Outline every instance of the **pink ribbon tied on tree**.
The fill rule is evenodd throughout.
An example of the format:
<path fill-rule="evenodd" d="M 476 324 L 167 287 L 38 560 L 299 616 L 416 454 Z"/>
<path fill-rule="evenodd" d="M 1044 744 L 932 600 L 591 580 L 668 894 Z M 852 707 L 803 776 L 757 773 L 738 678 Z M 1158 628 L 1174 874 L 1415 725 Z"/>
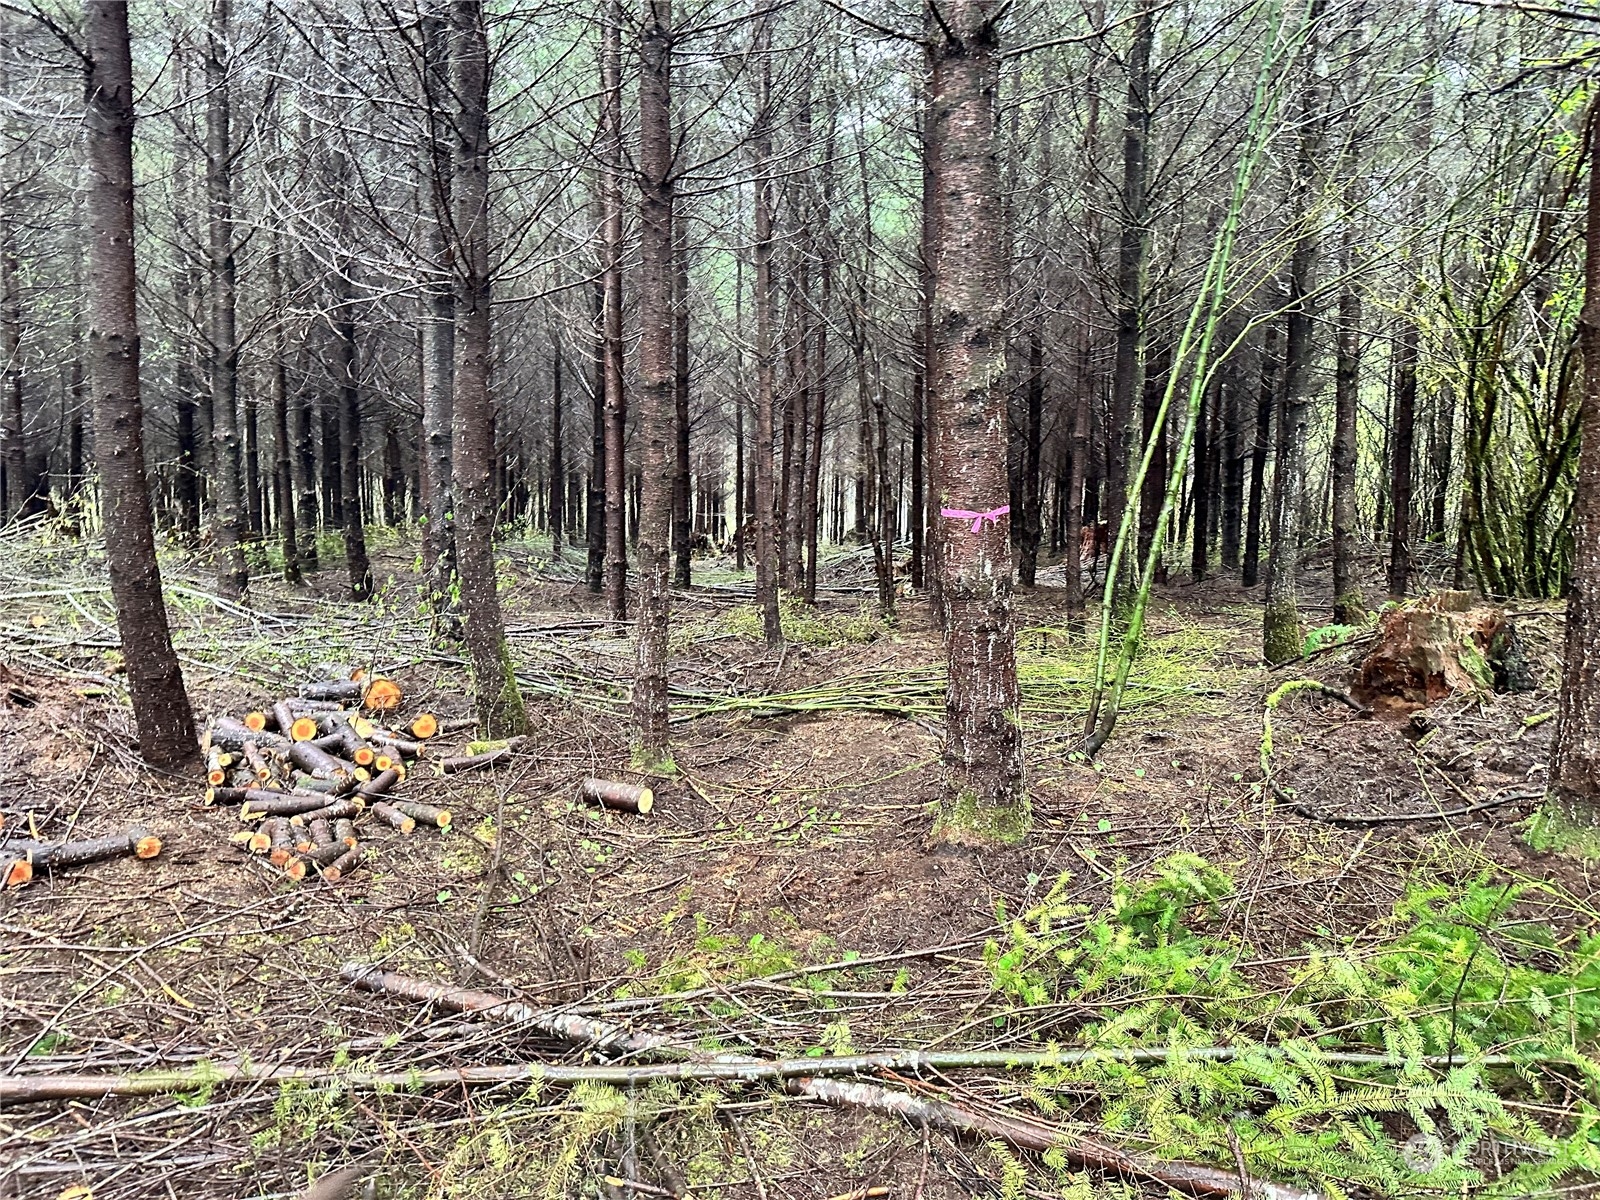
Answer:
<path fill-rule="evenodd" d="M 940 515 L 947 518 L 971 521 L 971 531 L 974 535 L 981 533 L 984 520 L 991 521 L 997 528 L 999 518 L 1010 513 L 1009 505 L 1003 505 L 984 512 L 945 508 L 941 508 Z"/>

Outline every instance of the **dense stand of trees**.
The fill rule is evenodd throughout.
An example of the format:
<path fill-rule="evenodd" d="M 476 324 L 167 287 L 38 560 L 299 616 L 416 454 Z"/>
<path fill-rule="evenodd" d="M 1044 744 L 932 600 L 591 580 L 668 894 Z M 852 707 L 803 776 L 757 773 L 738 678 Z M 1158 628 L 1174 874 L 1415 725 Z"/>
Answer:
<path fill-rule="evenodd" d="M 1061 582 L 1064 622 L 1082 624 L 1085 576 L 1129 528 L 1109 596 L 1122 606 L 1150 580 L 1228 572 L 1264 589 L 1266 656 L 1295 655 L 1306 624 L 1358 620 L 1375 602 L 1363 564 L 1381 557 L 1391 596 L 1440 580 L 1501 595 L 1561 596 L 1573 579 L 1583 381 L 1579 354 L 1592 20 L 1560 9 L 1340 0 L 1159 6 L 1059 0 L 745 4 L 709 0 L 485 3 L 475 0 L 212 0 L 197 8 L 134 4 L 124 52 L 116 3 L 0 3 L 0 518 L 55 512 L 106 531 L 126 637 L 166 643 L 150 598 L 153 537 L 163 533 L 211 556 L 221 596 L 248 599 L 252 575 L 343 571 L 352 602 L 373 595 L 368 526 L 420 525 L 424 582 L 438 637 L 465 641 L 486 728 L 515 733 L 525 722 L 500 619 L 493 539 L 538 531 L 620 620 L 637 620 L 636 739 L 644 761 L 666 762 L 669 596 L 694 582 L 696 546 L 722 544 L 751 566 L 768 641 L 781 641 L 780 591 L 812 602 L 829 547 L 860 546 L 887 612 L 906 586 L 927 597 L 950 651 L 949 815 L 1005 827 L 1021 796 L 1010 587 Z M 132 245 L 111 230 L 114 126 L 131 128 Z M 108 279 L 115 268 L 137 283 L 144 354 Z M 175 668 L 154 652 L 151 676 L 179 720 Z M 121 53 L 131 69 L 137 126 L 112 78 Z M 1215 292 L 1203 348 L 1186 333 Z M 1306 590 L 1326 548 L 1334 587 Z M 1246 190 L 1229 190 L 1246 155 L 1260 156 Z M 107 338 L 136 339 L 114 363 Z"/>

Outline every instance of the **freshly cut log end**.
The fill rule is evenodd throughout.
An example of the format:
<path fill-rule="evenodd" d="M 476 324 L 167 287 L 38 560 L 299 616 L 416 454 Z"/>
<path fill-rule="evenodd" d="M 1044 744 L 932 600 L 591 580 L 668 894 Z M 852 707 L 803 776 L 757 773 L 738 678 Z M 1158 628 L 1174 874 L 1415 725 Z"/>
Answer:
<path fill-rule="evenodd" d="M 24 857 L 0 862 L 0 887 L 9 888 L 20 887 L 30 882 L 34 875 L 33 864 Z"/>
<path fill-rule="evenodd" d="M 342 878 L 350 873 L 361 863 L 361 849 L 356 846 L 351 846 L 341 855 L 325 866 L 322 871 L 323 878 L 330 883 L 338 883 Z"/>
<path fill-rule="evenodd" d="M 353 820 L 346 818 L 340 818 L 334 822 L 334 838 L 348 847 L 353 848 L 359 843 Z"/>
<path fill-rule="evenodd" d="M 358 745 L 351 753 L 352 760 L 361 768 L 374 767 L 379 756 L 372 747 L 365 745 Z M 385 768 L 377 767 L 380 771 Z"/>
<path fill-rule="evenodd" d="M 287 819 L 279 817 L 272 820 L 264 827 L 270 839 L 270 860 L 274 866 L 283 867 L 289 862 L 295 852 L 295 839 L 292 827 Z"/>
<path fill-rule="evenodd" d="M 411 834 L 414 830 L 416 822 L 412 817 L 402 812 L 397 808 L 387 803 L 379 802 L 372 806 L 373 815 L 384 821 L 402 834 Z"/>
<path fill-rule="evenodd" d="M 316 720 L 307 716 L 303 716 L 294 719 L 290 727 L 290 739 L 297 744 L 311 741 L 319 735 L 319 729 Z"/>
<path fill-rule="evenodd" d="M 142 827 L 134 826 L 116 834 L 98 838 L 59 843 L 43 847 L 32 855 L 32 864 L 35 869 L 48 867 L 52 869 L 76 866 L 128 855 L 143 859 L 155 858 L 163 847 L 160 839 Z"/>
<path fill-rule="evenodd" d="M 432 714 L 424 713 L 415 718 L 408 727 L 408 731 L 413 738 L 424 741 L 436 735 L 439 729 L 438 719 Z"/>
<path fill-rule="evenodd" d="M 580 792 L 585 800 L 609 809 L 643 815 L 650 813 L 653 807 L 653 792 L 651 788 L 622 782 L 588 778 L 581 783 Z"/>
<path fill-rule="evenodd" d="M 253 854 L 267 854 L 271 849 L 271 835 L 263 829 L 236 831 L 232 836 L 232 840 L 241 844 Z"/>
<path fill-rule="evenodd" d="M 248 789 L 227 787 L 213 787 L 208 788 L 203 802 L 208 806 L 240 804 L 247 799 Z"/>
<path fill-rule="evenodd" d="M 222 787 L 227 783 L 228 777 L 226 770 L 219 767 L 214 767 L 207 771 L 207 783 L 212 788 L 218 788 Z"/>
<path fill-rule="evenodd" d="M 367 684 L 362 698 L 365 707 L 375 712 L 389 712 L 398 708 L 403 697 L 401 687 L 392 680 L 378 675 Z"/>
<path fill-rule="evenodd" d="M 297 857 L 290 857 L 281 864 L 284 874 L 297 882 L 303 880 L 306 874 L 308 865 L 306 861 Z"/>
<path fill-rule="evenodd" d="M 266 713 L 261 711 L 253 711 L 246 714 L 243 722 L 248 729 L 257 732 L 261 732 L 267 728 L 268 720 Z"/>
<path fill-rule="evenodd" d="M 413 801 L 395 800 L 390 802 L 393 807 L 417 821 L 431 824 L 442 830 L 449 830 L 452 820 L 451 810 Z"/>
<path fill-rule="evenodd" d="M 158 856 L 162 850 L 163 844 L 160 838 L 145 831 L 130 831 L 129 835 L 135 857 L 143 860 L 147 860 Z"/>

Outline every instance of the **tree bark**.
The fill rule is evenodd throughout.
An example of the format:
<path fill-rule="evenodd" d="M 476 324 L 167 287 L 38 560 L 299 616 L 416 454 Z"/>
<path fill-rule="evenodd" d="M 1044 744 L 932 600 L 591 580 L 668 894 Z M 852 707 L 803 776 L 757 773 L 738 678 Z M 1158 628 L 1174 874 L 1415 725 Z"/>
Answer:
<path fill-rule="evenodd" d="M 552 541 L 552 555 L 561 558 L 566 516 L 565 505 L 565 479 L 566 473 L 563 440 L 563 365 L 558 333 L 552 329 L 552 379 L 549 463 L 549 493 L 548 520 Z"/>
<path fill-rule="evenodd" d="M 89 248 L 89 374 L 95 413 L 95 450 L 104 490 L 103 512 L 108 570 L 142 758 L 156 766 L 197 770 L 201 761 L 190 705 L 172 643 L 162 593 L 144 463 L 139 372 L 140 343 L 135 300 L 133 134 L 135 116 L 127 5 L 117 0 L 106 0 L 85 8 L 87 197 Z"/>
<path fill-rule="evenodd" d="M 1272 439 L 1271 434 L 1272 419 L 1276 406 L 1276 388 L 1278 327 L 1275 323 L 1266 327 L 1259 365 L 1259 385 L 1254 436 L 1252 447 L 1243 562 L 1241 582 L 1244 587 L 1253 587 L 1258 583 L 1263 510 L 1265 501 L 1265 470 Z"/>
<path fill-rule="evenodd" d="M 957 841 L 1013 841 L 1025 835 L 1029 817 L 1021 789 L 1022 763 L 1008 534 L 1004 379 L 1006 273 L 995 131 L 1000 4 L 993 0 L 954 0 L 944 5 L 940 34 L 936 38 L 931 142 L 938 162 L 933 304 L 934 338 L 930 380 L 941 525 L 937 557 L 947 656 L 945 788 L 938 836 Z"/>
<path fill-rule="evenodd" d="M 604 318 L 605 306 L 603 278 L 596 278 L 593 289 L 593 368 L 590 413 L 590 445 L 585 514 L 585 529 L 587 550 L 585 582 L 588 591 L 599 595 L 604 589 L 606 532 L 605 513 L 606 441 L 605 436 L 607 363 Z M 603 258 L 604 248 L 602 240 L 601 253 Z"/>
<path fill-rule="evenodd" d="M 213 468 L 213 540 L 217 561 L 219 594 L 234 601 L 245 596 L 249 577 L 242 545 L 243 528 L 238 396 L 239 347 L 236 329 L 236 264 L 232 211 L 232 159 L 229 72 L 231 0 L 212 0 L 205 66 L 207 91 L 206 130 Z"/>
<path fill-rule="evenodd" d="M 426 480 L 427 510 L 423 544 L 425 584 L 434 637 L 450 639 L 459 631 L 452 596 L 457 567 L 452 433 L 454 397 L 455 327 L 454 247 L 450 232 L 453 170 L 450 124 L 450 17 L 448 0 L 429 0 L 421 16 L 421 35 L 423 104 L 419 198 L 424 239 L 419 271 L 421 278 L 420 378 L 422 411 L 422 470 Z"/>
<path fill-rule="evenodd" d="M 1366 605 L 1355 573 L 1356 483 L 1358 445 L 1357 438 L 1362 307 L 1360 297 L 1348 279 L 1353 266 L 1352 234 L 1347 228 L 1342 258 L 1347 282 L 1339 297 L 1335 376 L 1335 423 L 1332 449 L 1333 619 L 1336 623 L 1357 624 L 1365 618 Z"/>
<path fill-rule="evenodd" d="M 1221 484 L 1220 561 L 1224 570 L 1237 570 L 1240 564 L 1241 540 L 1244 500 L 1244 467 L 1246 455 L 1244 449 L 1242 388 L 1236 374 L 1230 369 L 1225 376 L 1221 396 L 1221 439 L 1220 456 Z"/>
<path fill-rule="evenodd" d="M 293 448 L 290 441 L 288 414 L 286 310 L 283 301 L 283 290 L 281 233 L 274 230 L 272 251 L 268 263 L 269 290 L 274 317 L 273 352 L 269 368 L 269 383 L 275 457 L 274 476 L 278 500 L 278 524 L 285 582 L 296 586 L 303 582 L 299 553 L 292 466 Z"/>
<path fill-rule="evenodd" d="M 1022 474 L 1018 577 L 1021 585 L 1030 588 L 1035 586 L 1041 531 L 1041 469 L 1044 380 L 1042 331 L 1037 321 L 1029 334 L 1029 355 Z"/>
<path fill-rule="evenodd" d="M 670 83 L 672 32 L 671 0 L 644 0 L 639 49 L 641 65 L 639 92 L 640 134 L 638 161 L 641 227 L 639 290 L 639 377 L 641 456 L 641 496 L 637 558 L 639 582 L 635 674 L 632 697 L 636 757 L 644 769 L 660 769 L 669 763 L 667 740 L 667 670 L 671 528 L 674 486 L 673 420 L 674 400 L 674 318 L 673 157 Z"/>
<path fill-rule="evenodd" d="M 766 644 L 776 646 L 783 642 L 778 599 L 774 453 L 775 366 L 774 357 L 776 294 L 773 276 L 773 232 L 772 125 L 771 36 L 770 16 L 763 14 L 757 36 L 760 71 L 756 118 L 751 140 L 754 148 L 754 232 L 757 390 L 754 455 L 754 503 L 756 523 L 755 572 L 755 601 L 761 612 Z"/>
<path fill-rule="evenodd" d="M 489 53 L 482 0 L 453 0 L 452 88 L 458 103 L 453 204 L 457 276 L 455 386 L 453 422 L 454 472 L 458 516 L 456 530 L 465 638 L 473 676 L 480 729 L 489 737 L 515 736 L 526 732 L 527 720 L 506 641 L 498 593 L 493 543 L 495 517 L 493 416 L 488 385 L 492 354 L 489 257 L 488 154 Z"/>
<path fill-rule="evenodd" d="M 1197 583 L 1205 579 L 1209 569 L 1211 520 L 1212 512 L 1211 480 L 1216 449 L 1211 435 L 1216 411 L 1220 402 L 1220 382 L 1208 387 L 1195 429 L 1191 494 L 1193 498 L 1193 518 L 1191 526 L 1191 579 Z"/>
<path fill-rule="evenodd" d="M 605 258 L 603 266 L 605 390 L 605 584 L 608 610 L 611 620 L 621 622 L 627 618 L 627 475 L 625 459 L 626 398 L 624 390 L 622 287 L 623 232 L 622 167 L 621 0 L 609 0 L 602 37 L 601 60 L 601 122 L 602 194 Z"/>
<path fill-rule="evenodd" d="M 1577 324 L 1583 362 L 1580 447 L 1574 500 L 1573 551 L 1566 620 L 1564 664 L 1558 706 L 1558 723 L 1551 775 L 1553 798 L 1560 814 L 1579 827 L 1591 829 L 1600 824 L 1600 110 L 1591 105 L 1588 120 L 1589 173 L 1585 233 L 1585 299 Z"/>
<path fill-rule="evenodd" d="M 680 215 L 674 213 L 673 327 L 675 428 L 672 521 L 673 580 L 676 587 L 691 588 L 692 478 L 690 451 L 690 383 L 688 269 L 688 248 L 685 224 Z"/>
<path fill-rule="evenodd" d="M 0 525 L 24 515 L 30 498 L 28 460 L 24 406 L 23 323 L 18 257 L 12 223 L 7 212 L 0 209 Z M 0 64 L 4 63 L 7 51 L 0 51 Z M 0 73 L 0 85 L 5 84 L 4 75 Z"/>
<path fill-rule="evenodd" d="M 1394 346 L 1394 405 L 1389 498 L 1392 510 L 1390 548 L 1387 581 L 1389 598 L 1404 600 L 1410 583 L 1410 543 L 1411 539 L 1416 405 L 1418 386 L 1417 377 L 1420 343 L 1419 327 L 1409 314 L 1402 314 L 1402 328 Z"/>

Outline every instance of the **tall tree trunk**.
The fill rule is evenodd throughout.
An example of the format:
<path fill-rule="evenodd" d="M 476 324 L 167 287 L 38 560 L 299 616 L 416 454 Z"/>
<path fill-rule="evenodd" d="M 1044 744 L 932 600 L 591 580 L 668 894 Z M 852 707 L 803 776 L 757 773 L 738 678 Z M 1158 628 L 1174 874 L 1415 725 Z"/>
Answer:
<path fill-rule="evenodd" d="M 756 120 L 752 135 L 755 161 L 754 204 L 754 233 L 757 391 L 754 457 L 754 505 L 756 517 L 755 600 L 761 610 L 765 640 L 770 647 L 783 641 L 779 609 L 774 466 L 775 352 L 776 294 L 773 276 L 773 213 L 772 144 L 771 17 L 761 13 L 757 37 L 760 71 Z"/>
<path fill-rule="evenodd" d="M 815 331 L 815 362 L 811 370 L 812 394 L 810 437 L 803 502 L 804 558 L 801 592 L 804 603 L 815 604 L 817 588 L 817 562 L 821 517 L 821 469 L 826 429 L 827 407 L 827 373 L 828 317 L 833 283 L 832 264 L 828 247 L 825 243 L 819 249 L 821 282 L 819 299 L 820 309 Z M 831 154 L 831 137 L 824 151 L 824 171 L 828 170 L 826 163 Z M 821 212 L 826 215 L 831 198 L 825 190 Z"/>
<path fill-rule="evenodd" d="M 605 587 L 609 617 L 618 623 L 627 617 L 627 475 L 625 459 L 626 398 L 624 390 L 622 261 L 623 257 L 621 26 L 622 16 L 621 0 L 608 0 L 601 49 L 601 131 L 603 224 L 605 247 L 603 271 L 605 387 L 605 537 L 606 553 Z"/>
<path fill-rule="evenodd" d="M 1151 56 L 1155 38 L 1155 8 L 1145 7 L 1136 15 L 1127 62 L 1127 91 L 1124 114 L 1121 204 L 1115 319 L 1115 357 L 1107 441 L 1105 516 L 1114 539 L 1127 511 L 1139 499 L 1127 493 L 1135 449 L 1132 436 L 1136 401 L 1143 391 L 1145 322 L 1145 290 L 1149 236 L 1148 185 L 1148 144 L 1152 121 Z"/>
<path fill-rule="evenodd" d="M 493 547 L 495 515 L 493 413 L 490 400 L 489 373 L 492 358 L 488 182 L 489 132 L 488 118 L 489 54 L 482 0 L 454 0 L 453 91 L 458 103 L 453 204 L 457 277 L 455 387 L 453 422 L 453 469 L 457 506 L 456 535 L 465 640 L 474 681 L 479 727 L 488 738 L 523 734 L 527 721 L 504 632 Z"/>
<path fill-rule="evenodd" d="M 566 476 L 563 440 L 563 368 L 559 334 L 552 329 L 552 392 L 549 461 L 550 496 L 548 514 L 548 519 L 552 540 L 552 552 L 555 557 L 561 557 L 566 518 L 565 480 Z"/>
<path fill-rule="evenodd" d="M 667 745 L 667 672 L 671 530 L 674 485 L 673 421 L 674 391 L 674 265 L 671 91 L 670 87 L 672 24 L 670 0 L 645 0 L 640 36 L 640 136 L 638 157 L 641 227 L 639 290 L 640 336 L 639 350 L 641 463 L 641 506 L 637 555 L 639 580 L 636 668 L 632 698 L 636 757 L 645 769 L 659 769 L 670 764 Z"/>
<path fill-rule="evenodd" d="M 605 437 L 606 405 L 606 351 L 604 317 L 605 305 L 603 280 L 596 278 L 593 290 L 593 353 L 590 416 L 590 447 L 585 510 L 586 562 L 585 582 L 588 592 L 599 594 L 604 589 L 605 567 L 606 442 Z"/>
<path fill-rule="evenodd" d="M 30 497 L 28 461 L 24 407 L 23 326 L 18 254 L 11 220 L 5 210 L 0 209 L 0 485 L 0 525 L 23 515 Z M 1 57 L 10 51 L 0 51 Z"/>
<path fill-rule="evenodd" d="M 213 467 L 213 524 L 219 594 L 234 601 L 245 596 L 249 578 L 242 543 L 240 435 L 237 427 L 239 346 L 236 330 L 236 265 L 232 211 L 232 161 L 229 74 L 231 0 L 213 0 L 205 64 L 207 90 L 206 129 Z"/>
<path fill-rule="evenodd" d="M 1043 401 L 1044 393 L 1043 342 L 1042 331 L 1037 320 L 1029 334 L 1029 354 L 1021 490 L 1019 581 L 1023 587 L 1035 587 L 1040 542 L 1042 531 L 1041 492 Z"/>
<path fill-rule="evenodd" d="M 285 582 L 296 586 L 303 582 L 300 560 L 295 505 L 293 471 L 293 449 L 289 434 L 289 413 L 286 360 L 288 352 L 282 259 L 281 232 L 274 230 L 272 251 L 268 263 L 268 282 L 271 307 L 274 314 L 273 351 L 268 369 L 275 456 L 275 483 L 278 499 L 278 524 Z"/>
<path fill-rule="evenodd" d="M 910 550 L 909 583 L 913 590 L 922 591 L 930 574 L 926 569 L 928 557 L 926 531 L 928 527 L 926 489 L 927 365 L 928 359 L 925 328 L 918 332 L 913 352 L 915 364 L 911 397 L 910 494 L 908 517 Z M 881 472 L 876 485 L 877 502 L 880 506 L 890 502 L 886 497 L 887 479 Z M 895 548 L 891 545 L 888 551 L 892 565 Z"/>
<path fill-rule="evenodd" d="M 139 368 L 140 344 L 135 297 L 133 141 L 134 98 L 126 3 L 105 0 L 85 7 L 87 201 L 89 248 L 89 373 L 94 405 L 96 457 L 102 480 L 106 558 L 141 755 L 151 765 L 188 770 L 198 767 L 200 759 L 191 709 L 171 639 L 162 591 L 144 463 Z"/>
<path fill-rule="evenodd" d="M 675 586 L 686 589 L 691 586 L 692 480 L 690 453 L 690 371 L 688 276 L 688 250 L 686 224 L 676 213 L 674 217 L 673 325 L 675 427 L 672 529 L 673 574 Z"/>
<path fill-rule="evenodd" d="M 1240 563 L 1241 539 L 1244 499 L 1244 447 L 1242 389 L 1236 374 L 1230 369 L 1225 376 L 1221 398 L 1221 493 L 1220 558 L 1224 570 L 1237 570 Z"/>
<path fill-rule="evenodd" d="M 455 535 L 456 503 L 453 469 L 453 426 L 456 316 L 454 247 L 451 232 L 453 165 L 450 102 L 451 18 L 448 0 L 428 0 L 421 18 L 422 83 L 423 97 L 419 203 L 424 239 L 419 271 L 422 280 L 420 346 L 422 425 L 421 458 L 428 502 L 423 543 L 423 563 L 432 637 L 453 642 L 461 630 L 453 596 L 458 566 Z"/>
<path fill-rule="evenodd" d="M 335 303 L 333 320 L 337 342 L 338 430 L 336 446 L 327 448 L 327 452 L 337 454 L 341 493 L 343 497 L 343 530 L 350 596 L 353 601 L 362 602 L 372 597 L 373 580 L 365 542 L 365 514 L 361 496 L 362 428 L 360 405 L 359 366 L 352 280 L 348 274 L 354 267 L 347 262 L 334 272 Z"/>
<path fill-rule="evenodd" d="M 1389 498 L 1392 509 L 1390 551 L 1387 580 L 1388 593 L 1391 599 L 1404 599 L 1410 582 L 1410 543 L 1411 539 L 1416 405 L 1418 388 L 1417 377 L 1420 343 L 1418 326 L 1409 314 L 1403 314 L 1400 334 L 1394 345 L 1394 405 Z"/>
<path fill-rule="evenodd" d="M 1008 533 L 1004 377 L 1006 270 L 995 132 L 1000 4 L 993 0 L 949 0 L 934 46 L 933 141 L 938 161 L 933 354 L 930 392 L 936 427 L 935 448 L 942 525 L 938 557 L 947 657 L 945 783 L 939 836 L 956 841 L 1018 840 L 1028 829 L 1027 802 L 1021 791 L 1022 762 Z"/>
<path fill-rule="evenodd" d="M 255 397 L 247 391 L 242 404 L 243 425 L 242 438 L 244 505 L 244 525 L 241 536 L 248 541 L 258 541 L 264 532 L 264 513 L 261 480 L 259 420 L 259 407 Z"/>
<path fill-rule="evenodd" d="M 1589 171 L 1585 236 L 1585 298 L 1577 327 L 1583 363 L 1580 446 L 1574 501 L 1573 550 L 1567 609 L 1564 659 L 1551 778 L 1553 798 L 1561 817 L 1585 830 L 1600 826 L 1600 111 L 1591 105 L 1588 123 Z"/>
<path fill-rule="evenodd" d="M 1191 557 L 1190 572 L 1192 580 L 1197 583 L 1205 579 L 1209 569 L 1211 520 L 1212 513 L 1211 478 L 1216 450 L 1212 437 L 1212 424 L 1220 399 L 1220 382 L 1207 389 L 1195 429 L 1191 494 L 1193 498 L 1193 519 L 1191 527 Z"/>
<path fill-rule="evenodd" d="M 1276 387 L 1278 330 L 1276 324 L 1269 324 L 1265 332 L 1259 367 L 1260 379 L 1251 460 L 1242 579 L 1243 587 L 1253 587 L 1258 583 L 1262 522 L 1265 498 L 1265 471 L 1271 444 L 1271 425 L 1276 406 Z"/>
<path fill-rule="evenodd" d="M 1332 449 L 1333 619 L 1336 623 L 1357 624 L 1365 618 L 1366 605 L 1356 575 L 1355 559 L 1357 436 L 1362 309 L 1361 300 L 1350 279 L 1354 255 L 1352 231 L 1347 226 L 1341 258 L 1347 282 L 1339 297 L 1335 376 L 1335 423 Z"/>

